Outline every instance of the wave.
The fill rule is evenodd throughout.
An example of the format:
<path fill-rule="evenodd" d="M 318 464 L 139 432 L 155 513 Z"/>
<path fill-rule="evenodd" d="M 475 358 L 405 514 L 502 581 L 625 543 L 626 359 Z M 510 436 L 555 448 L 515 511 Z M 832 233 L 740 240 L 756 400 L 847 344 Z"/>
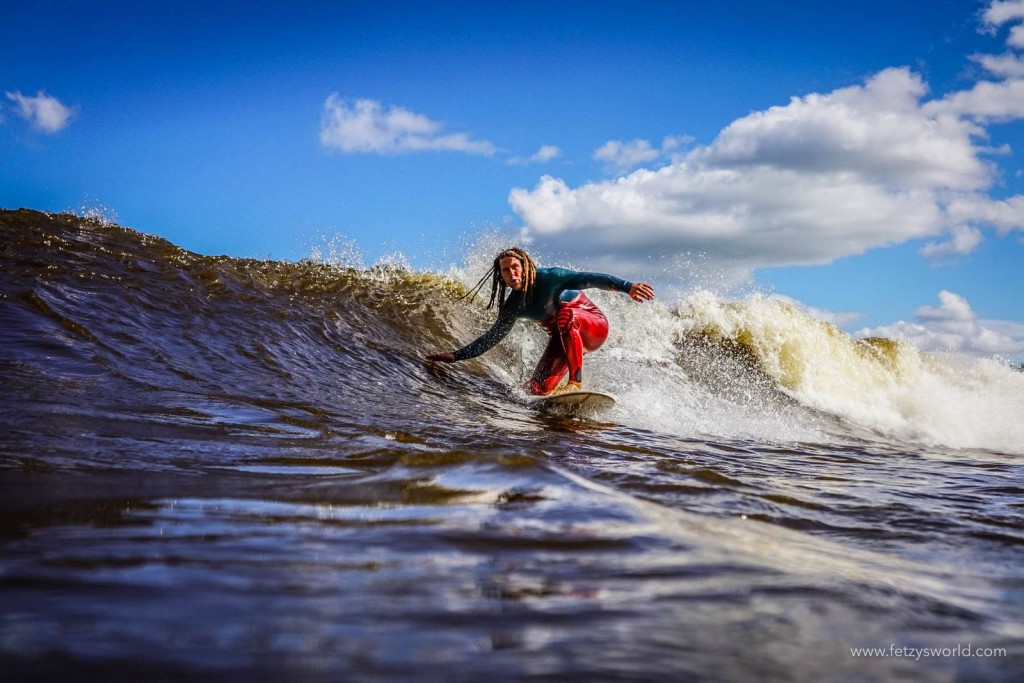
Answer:
<path fill-rule="evenodd" d="M 924 353 L 904 342 L 881 338 L 855 339 L 828 323 L 814 319 L 783 300 L 756 295 L 735 303 L 722 303 L 706 293 L 695 293 L 680 304 L 676 312 L 683 322 L 683 338 L 687 346 L 711 344 L 722 353 L 738 357 L 802 405 L 889 436 L 935 445 L 1022 453 L 1024 424 L 1016 417 L 1024 412 L 1024 374 L 1000 362 L 951 354 Z"/>
<path fill-rule="evenodd" d="M 309 429 L 360 438 L 372 433 L 410 435 L 438 424 L 506 425 L 501 416 L 521 409 L 521 385 L 546 341 L 536 326 L 518 324 L 510 340 L 485 356 L 452 369 L 423 363 L 425 353 L 455 348 L 488 327 L 492 314 L 478 302 L 459 301 L 490 255 L 478 248 L 448 274 L 416 272 L 399 263 L 367 269 L 310 259 L 298 263 L 196 255 L 163 240 L 95 218 L 22 211 L 0 211 L 0 317 L 0 371 L 10 387 L 8 420 L 17 421 L 17 403 L 44 400 L 64 412 L 107 421 L 125 415 L 150 430 L 169 423 L 207 430 L 215 440 L 219 423 L 249 424 L 253 433 L 291 439 Z M 612 420 L 635 427 L 684 435 L 783 441 L 827 441 L 876 435 L 948 447 L 1024 453 L 1024 375 L 996 362 L 923 353 L 897 341 L 856 339 L 782 301 L 758 295 L 730 303 L 697 291 L 670 306 L 660 302 L 639 306 L 620 296 L 598 291 L 592 296 L 609 315 L 613 330 L 603 350 L 588 357 L 588 381 L 620 395 Z"/>

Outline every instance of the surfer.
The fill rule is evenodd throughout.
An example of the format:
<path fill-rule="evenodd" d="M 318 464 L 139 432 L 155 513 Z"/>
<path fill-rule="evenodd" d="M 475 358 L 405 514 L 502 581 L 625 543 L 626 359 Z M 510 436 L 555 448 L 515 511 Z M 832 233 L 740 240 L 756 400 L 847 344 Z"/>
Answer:
<path fill-rule="evenodd" d="M 639 303 L 653 299 L 655 290 L 648 284 L 628 282 L 617 277 L 599 273 L 577 272 L 560 268 L 539 268 L 523 249 L 511 248 L 498 253 L 492 267 L 466 296 L 473 296 L 491 279 L 491 296 L 487 308 L 492 308 L 496 298 L 498 302 L 498 318 L 489 330 L 472 342 L 454 352 L 427 355 L 428 360 L 448 363 L 474 358 L 488 351 L 509 334 L 517 319 L 526 318 L 535 321 L 551 336 L 527 386 L 531 394 L 540 395 L 578 391 L 582 388 L 582 363 L 584 354 L 598 349 L 608 337 L 608 322 L 602 311 L 580 290 L 592 288 L 623 292 Z M 567 384 L 556 392 L 556 388 L 568 371 L 569 377 Z"/>

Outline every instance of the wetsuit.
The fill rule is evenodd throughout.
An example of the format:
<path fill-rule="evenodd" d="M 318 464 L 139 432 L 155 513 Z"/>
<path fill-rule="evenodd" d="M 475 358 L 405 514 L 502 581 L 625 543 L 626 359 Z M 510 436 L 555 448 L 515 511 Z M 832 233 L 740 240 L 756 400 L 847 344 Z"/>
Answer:
<path fill-rule="evenodd" d="M 489 350 L 510 333 L 517 319 L 525 318 L 538 322 L 551 337 L 529 383 L 531 393 L 542 395 L 550 393 L 569 370 L 572 381 L 582 382 L 581 370 L 583 355 L 600 347 L 608 336 L 608 324 L 603 312 L 579 290 L 592 288 L 629 293 L 634 284 L 610 275 L 572 271 L 560 268 L 537 269 L 531 294 L 525 302 L 522 291 L 513 290 L 500 309 L 498 319 L 490 329 L 474 341 L 453 353 L 456 360 L 464 360 L 478 356 Z"/>

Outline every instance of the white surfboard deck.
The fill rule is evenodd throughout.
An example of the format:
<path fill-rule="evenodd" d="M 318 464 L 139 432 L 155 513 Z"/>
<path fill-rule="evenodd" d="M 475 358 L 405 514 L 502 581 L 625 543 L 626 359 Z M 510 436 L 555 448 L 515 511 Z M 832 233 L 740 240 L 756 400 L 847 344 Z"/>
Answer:
<path fill-rule="evenodd" d="M 589 410 L 604 410 L 613 407 L 616 401 L 614 396 L 605 392 L 585 390 L 581 390 L 544 396 L 538 396 L 530 399 L 542 409 L 557 408 L 572 410 L 584 409 Z"/>

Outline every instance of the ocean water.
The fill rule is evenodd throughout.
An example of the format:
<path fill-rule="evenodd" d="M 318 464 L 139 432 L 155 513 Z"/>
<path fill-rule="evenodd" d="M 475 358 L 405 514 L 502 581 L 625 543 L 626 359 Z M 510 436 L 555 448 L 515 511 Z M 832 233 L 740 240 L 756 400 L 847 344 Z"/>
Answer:
<path fill-rule="evenodd" d="M 593 295 L 613 323 L 608 343 L 587 359 L 587 383 L 618 394 L 617 407 L 600 415 L 569 416 L 537 412 L 518 388 L 545 342 L 542 333 L 521 321 L 510 339 L 482 358 L 453 366 L 424 363 L 423 354 L 455 348 L 488 327 L 494 313 L 459 297 L 476 272 L 420 273 L 401 266 L 366 268 L 201 256 L 103 220 L 3 210 L 0 221 L 0 659 L 5 679 L 93 678 L 99 680 L 624 680 L 1019 680 L 1024 659 L 1024 374 L 998 362 L 928 354 L 889 340 L 856 340 L 778 300 L 759 296 L 724 303 L 706 292 L 641 306 L 606 292 Z"/>

